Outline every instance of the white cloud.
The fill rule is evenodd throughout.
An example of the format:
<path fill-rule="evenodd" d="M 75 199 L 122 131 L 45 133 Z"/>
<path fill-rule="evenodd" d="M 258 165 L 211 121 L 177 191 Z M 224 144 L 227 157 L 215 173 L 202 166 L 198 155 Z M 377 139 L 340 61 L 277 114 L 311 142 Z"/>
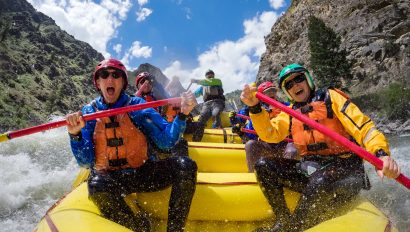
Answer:
<path fill-rule="evenodd" d="M 203 53 L 198 56 L 198 67 L 190 70 L 183 68 L 180 61 L 174 61 L 164 70 L 164 74 L 170 77 L 175 75 L 179 76 L 183 86 L 189 85 L 189 79 L 194 78 L 199 79 L 204 78 L 204 74 L 207 69 L 212 69 L 215 73 L 216 77 L 222 80 L 225 92 L 230 92 L 234 90 L 239 89 L 245 84 L 255 81 L 259 66 L 260 58 L 266 48 L 264 42 L 264 36 L 270 33 L 271 28 L 279 16 L 274 12 L 270 11 L 258 15 L 251 19 L 244 21 L 244 36 L 236 41 L 222 41 L 213 45 L 209 50 Z"/>
<path fill-rule="evenodd" d="M 140 22 L 145 20 L 153 11 L 151 9 L 147 8 L 143 8 L 139 9 L 136 13 L 137 17 L 137 22 Z"/>
<path fill-rule="evenodd" d="M 125 19 L 128 12 L 132 5 L 130 0 L 103 0 L 98 4 L 92 1 L 80 0 L 68 0 L 64 1 L 52 0 L 29 0 L 30 3 L 39 11 L 49 16 L 55 20 L 56 24 L 73 36 L 77 39 L 81 40 L 90 44 L 93 48 L 102 53 L 105 57 L 109 57 L 110 55 L 107 51 L 107 44 L 116 34 L 116 30 Z"/>
<path fill-rule="evenodd" d="M 275 9 L 278 9 L 284 6 L 285 4 L 285 0 L 269 0 L 270 6 Z"/>
<path fill-rule="evenodd" d="M 139 0 L 137 1 L 139 6 L 142 6 L 148 3 L 148 0 Z"/>
<path fill-rule="evenodd" d="M 121 44 L 117 44 L 113 46 L 113 50 L 116 51 L 117 54 L 120 54 L 122 50 L 122 45 Z"/>
<path fill-rule="evenodd" d="M 180 61 L 174 61 L 170 66 L 165 69 L 164 70 L 163 72 L 167 77 L 172 78 L 173 76 L 177 76 L 179 77 L 181 82 L 184 83 L 186 83 L 182 85 L 186 87 L 190 84 L 188 83 L 191 77 L 192 78 L 194 77 L 192 76 L 191 75 L 191 71 L 187 70 L 184 70 Z"/>
<path fill-rule="evenodd" d="M 147 58 L 151 57 L 152 53 L 152 48 L 148 46 L 141 46 L 141 42 L 139 41 L 134 41 L 132 45 L 128 50 L 124 56 L 121 60 L 123 63 L 127 68 L 127 69 L 132 70 L 133 68 L 134 67 L 129 67 L 129 62 L 134 58 L 139 58 L 144 57 L 142 58 Z"/>
<path fill-rule="evenodd" d="M 133 57 L 139 58 L 140 57 L 147 58 L 151 57 L 152 53 L 152 48 L 148 47 L 150 46 L 145 46 L 141 47 L 141 42 L 139 41 L 134 41 L 131 48 L 130 47 L 129 51 Z"/>

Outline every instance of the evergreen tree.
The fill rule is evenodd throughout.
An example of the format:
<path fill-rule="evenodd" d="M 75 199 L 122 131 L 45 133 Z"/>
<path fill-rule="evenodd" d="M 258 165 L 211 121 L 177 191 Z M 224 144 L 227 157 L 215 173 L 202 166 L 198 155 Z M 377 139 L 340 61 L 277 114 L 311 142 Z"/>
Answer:
<path fill-rule="evenodd" d="M 344 49 L 340 51 L 340 37 L 320 19 L 314 16 L 309 16 L 308 35 L 311 56 L 310 59 L 312 69 L 314 72 L 315 78 L 319 87 L 331 87 L 342 88 L 342 79 L 352 79 L 351 68 L 351 63 L 346 58 L 347 53 Z"/>

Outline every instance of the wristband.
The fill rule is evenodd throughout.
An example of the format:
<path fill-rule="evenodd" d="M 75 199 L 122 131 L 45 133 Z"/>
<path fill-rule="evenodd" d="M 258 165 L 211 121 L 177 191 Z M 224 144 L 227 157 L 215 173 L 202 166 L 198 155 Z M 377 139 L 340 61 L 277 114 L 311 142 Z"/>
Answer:
<path fill-rule="evenodd" d="M 249 112 L 253 114 L 256 114 L 262 112 L 262 109 L 260 101 L 259 103 L 253 106 L 249 106 Z"/>
<path fill-rule="evenodd" d="M 383 156 L 388 156 L 388 155 L 384 150 L 380 149 L 381 150 L 378 150 L 375 154 L 376 157 L 381 158 Z"/>
<path fill-rule="evenodd" d="M 82 134 L 80 133 L 77 135 L 75 135 L 68 133 L 71 140 L 76 141 L 81 141 L 82 137 Z"/>
<path fill-rule="evenodd" d="M 186 115 L 181 112 L 179 112 L 178 115 L 179 119 L 185 121 L 187 119 L 187 115 Z"/>

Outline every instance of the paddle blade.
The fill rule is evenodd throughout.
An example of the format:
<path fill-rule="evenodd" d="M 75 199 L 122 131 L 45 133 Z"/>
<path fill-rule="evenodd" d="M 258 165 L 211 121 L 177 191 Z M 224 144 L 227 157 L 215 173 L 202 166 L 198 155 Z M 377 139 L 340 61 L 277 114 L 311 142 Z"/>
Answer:
<path fill-rule="evenodd" d="M 9 140 L 8 134 L 6 133 L 2 134 L 0 136 L 0 142 L 3 142 Z"/>

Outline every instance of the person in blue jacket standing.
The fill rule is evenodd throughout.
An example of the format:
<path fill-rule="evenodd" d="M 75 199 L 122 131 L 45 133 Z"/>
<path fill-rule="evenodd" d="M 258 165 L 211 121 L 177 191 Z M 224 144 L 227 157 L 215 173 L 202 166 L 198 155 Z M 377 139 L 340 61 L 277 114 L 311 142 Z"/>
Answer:
<path fill-rule="evenodd" d="M 85 122 L 82 115 L 146 102 L 142 98 L 130 96 L 124 92 L 128 83 L 126 67 L 117 59 L 106 59 L 97 65 L 93 74 L 94 85 L 101 95 L 83 107 L 81 111 L 66 116 L 67 128 L 70 137 L 71 149 L 79 165 L 91 169 L 88 185 L 89 198 L 95 203 L 105 217 L 134 231 L 150 231 L 150 223 L 146 215 L 142 212 L 135 216 L 124 200 L 124 196 L 136 192 L 155 192 L 171 186 L 171 194 L 168 209 L 167 231 L 183 231 L 195 189 L 197 168 L 196 163 L 186 156 L 171 157 L 159 160 L 151 153 L 151 142 L 162 149 L 169 149 L 177 143 L 184 132 L 186 117 L 196 104 L 195 96 L 190 92 L 184 93 L 181 98 L 181 114 L 180 112 L 171 124 L 163 119 L 159 113 L 152 108 L 92 120 Z"/>

